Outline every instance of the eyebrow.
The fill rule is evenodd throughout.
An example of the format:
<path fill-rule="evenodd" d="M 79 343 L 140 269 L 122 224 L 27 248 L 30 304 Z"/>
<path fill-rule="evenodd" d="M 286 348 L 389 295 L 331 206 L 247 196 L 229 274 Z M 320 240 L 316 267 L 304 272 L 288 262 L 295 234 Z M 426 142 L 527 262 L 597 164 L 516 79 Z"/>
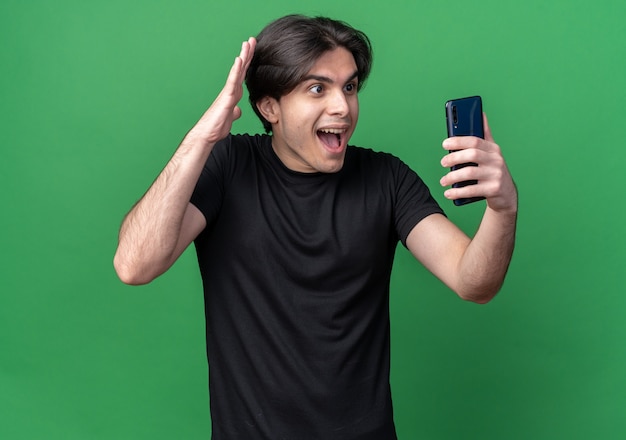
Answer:
<path fill-rule="evenodd" d="M 310 80 L 314 80 L 326 83 L 334 83 L 334 82 L 331 78 L 324 76 L 323 76 L 311 74 L 304 77 L 301 82 L 307 81 Z M 358 70 L 357 70 L 346 80 L 346 84 L 347 83 L 357 78 L 358 78 Z"/>

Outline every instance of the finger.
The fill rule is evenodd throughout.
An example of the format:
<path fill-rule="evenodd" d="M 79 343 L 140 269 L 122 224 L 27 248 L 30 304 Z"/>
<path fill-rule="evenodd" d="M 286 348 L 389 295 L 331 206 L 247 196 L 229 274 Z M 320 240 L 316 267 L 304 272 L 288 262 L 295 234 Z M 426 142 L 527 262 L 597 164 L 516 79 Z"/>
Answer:
<path fill-rule="evenodd" d="M 242 69 L 242 73 L 245 77 L 245 72 L 246 72 L 251 62 L 253 57 L 256 44 L 256 40 L 254 37 L 250 37 L 248 40 L 242 43 L 242 48 L 239 57 L 243 60 Z"/>
<path fill-rule="evenodd" d="M 245 64 L 245 69 L 247 70 L 253 58 L 256 46 L 256 40 L 254 37 L 250 37 L 247 42 L 249 47 L 247 55 L 248 57 Z"/>
<path fill-rule="evenodd" d="M 464 186 L 452 187 L 445 190 L 443 194 L 448 199 L 453 200 L 466 198 L 481 197 L 485 197 L 485 190 L 483 186 L 479 183 L 474 183 Z"/>
<path fill-rule="evenodd" d="M 485 177 L 480 167 L 468 165 L 449 172 L 442 176 L 440 180 L 440 185 L 444 187 L 448 186 L 452 186 L 454 184 L 462 182 L 475 180 L 478 181 L 482 181 Z"/>
<path fill-rule="evenodd" d="M 227 83 L 232 88 L 240 87 L 244 82 L 248 68 L 252 60 L 255 46 L 256 46 L 256 40 L 251 36 L 247 41 L 243 42 L 241 47 L 240 54 L 236 57 L 235 62 L 229 76 Z"/>
<path fill-rule="evenodd" d="M 236 57 L 232 66 L 229 72 L 226 83 L 226 88 L 233 89 L 237 87 L 241 82 L 241 72 L 243 61 L 239 56 Z"/>
<path fill-rule="evenodd" d="M 480 148 L 480 144 L 484 141 L 482 139 L 474 136 L 458 136 L 445 139 L 442 144 L 443 148 L 449 151 L 453 151 L 469 149 L 474 148 Z"/>
<path fill-rule="evenodd" d="M 241 117 L 242 113 L 242 112 L 239 106 L 235 106 L 233 109 L 232 114 L 232 119 L 233 121 L 238 119 Z"/>
<path fill-rule="evenodd" d="M 481 162 L 483 155 L 480 150 L 476 149 L 472 149 L 462 150 L 459 149 L 446 154 L 441 158 L 440 162 L 441 166 L 447 168 L 462 164 L 469 163 L 474 163 Z"/>
<path fill-rule="evenodd" d="M 490 142 L 495 142 L 490 129 L 487 118 L 486 113 L 483 112 L 483 120 L 484 130 L 485 140 L 489 141 Z"/>
<path fill-rule="evenodd" d="M 246 64 L 248 60 L 248 55 L 250 47 L 248 43 L 249 42 L 242 42 L 240 53 L 237 58 L 240 62 L 238 65 L 239 68 L 237 72 L 238 76 L 242 78 L 245 74 Z"/>

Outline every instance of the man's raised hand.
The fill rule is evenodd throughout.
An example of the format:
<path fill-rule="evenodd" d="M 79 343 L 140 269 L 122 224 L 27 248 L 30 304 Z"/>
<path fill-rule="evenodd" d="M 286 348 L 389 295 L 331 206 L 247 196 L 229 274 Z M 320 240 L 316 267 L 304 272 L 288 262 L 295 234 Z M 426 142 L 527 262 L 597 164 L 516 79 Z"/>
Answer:
<path fill-rule="evenodd" d="M 477 184 L 456 188 L 449 188 L 444 192 L 444 196 L 449 199 L 466 198 L 482 196 L 486 197 L 488 206 L 496 211 L 505 212 L 517 212 L 517 191 L 499 146 L 495 142 L 490 130 L 486 116 L 483 113 L 483 118 L 485 130 L 485 139 L 469 136 L 450 137 L 443 142 L 443 148 L 453 152 L 444 156 L 441 162 L 441 166 L 448 167 L 471 162 L 476 163 L 478 167 L 468 166 L 449 172 L 440 180 L 441 186 L 449 186 L 455 183 L 470 180 L 478 180 Z"/>
<path fill-rule="evenodd" d="M 236 57 L 228 75 L 225 85 L 217 97 L 209 108 L 203 115 L 191 131 L 187 135 L 188 140 L 196 140 L 200 139 L 204 143 L 211 146 L 228 135 L 232 127 L 233 122 L 241 116 L 241 110 L 238 105 L 243 95 L 243 83 L 245 79 L 246 73 L 253 57 L 256 44 L 256 38 L 250 37 L 247 41 L 243 42 L 239 56 Z"/>

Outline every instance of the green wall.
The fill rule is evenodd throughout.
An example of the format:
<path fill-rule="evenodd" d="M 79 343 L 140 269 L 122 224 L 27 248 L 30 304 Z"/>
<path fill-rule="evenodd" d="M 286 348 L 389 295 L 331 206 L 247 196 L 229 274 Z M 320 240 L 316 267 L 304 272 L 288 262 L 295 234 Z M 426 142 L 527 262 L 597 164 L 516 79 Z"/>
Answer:
<path fill-rule="evenodd" d="M 242 40 L 257 33 L 269 20 L 294 11 L 340 18 L 369 33 L 375 48 L 374 72 L 361 95 L 361 119 L 353 143 L 398 154 L 421 174 L 453 220 L 470 234 L 476 229 L 484 204 L 457 208 L 444 200 L 439 186 L 441 141 L 445 136 L 444 101 L 480 93 L 496 140 L 501 146 L 520 190 L 519 239 L 507 281 L 499 297 L 484 307 L 460 301 L 399 248 L 392 286 L 393 386 L 397 426 L 401 439 L 622 439 L 626 433 L 626 346 L 624 252 L 624 118 L 626 107 L 626 3 L 621 0 L 504 2 L 499 0 L 421 2 L 393 0 L 371 4 L 320 0 L 308 8 L 291 1 L 154 1 L 2 0 L 0 6 L 0 431 L 1 439 L 207 439 L 210 433 L 200 280 L 192 249 L 172 269 L 147 287 L 127 287 L 117 280 L 111 264 L 120 220 L 165 164 L 179 142 L 220 89 Z M 244 115 L 234 128 L 240 132 L 259 132 L 260 125 L 244 101 Z"/>

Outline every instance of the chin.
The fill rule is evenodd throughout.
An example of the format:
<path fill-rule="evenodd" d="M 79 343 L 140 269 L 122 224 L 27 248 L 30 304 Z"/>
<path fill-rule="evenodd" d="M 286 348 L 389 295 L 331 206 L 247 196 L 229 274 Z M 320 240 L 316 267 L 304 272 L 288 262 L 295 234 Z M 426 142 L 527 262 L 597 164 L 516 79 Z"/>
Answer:
<path fill-rule="evenodd" d="M 340 171 L 343 167 L 344 163 L 344 159 L 343 158 L 340 160 L 328 161 L 321 165 L 318 169 L 319 172 L 326 173 L 335 173 Z"/>

